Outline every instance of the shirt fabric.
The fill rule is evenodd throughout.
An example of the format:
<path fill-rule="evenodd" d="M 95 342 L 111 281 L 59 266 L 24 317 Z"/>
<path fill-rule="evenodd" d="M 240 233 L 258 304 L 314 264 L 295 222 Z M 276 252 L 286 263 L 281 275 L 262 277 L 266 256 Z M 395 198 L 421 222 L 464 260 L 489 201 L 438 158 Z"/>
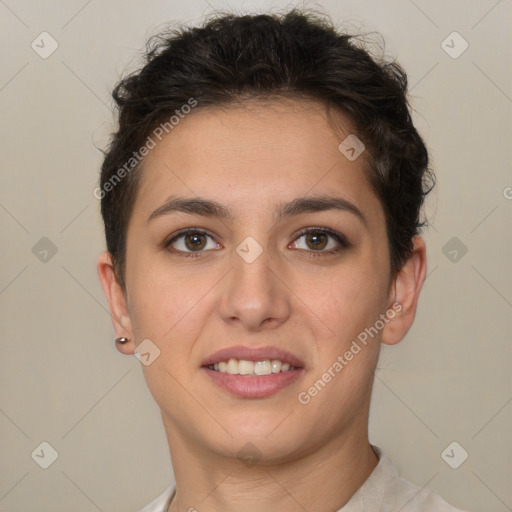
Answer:
<path fill-rule="evenodd" d="M 336 512 L 467 512 L 460 509 L 456 509 L 447 503 L 439 496 L 426 488 L 422 488 L 398 476 L 397 470 L 390 457 L 385 454 L 379 447 L 371 446 L 379 459 L 378 464 L 363 484 L 344 506 Z M 174 482 L 166 488 L 162 494 L 138 512 L 167 512 L 176 490 L 176 486 Z"/>

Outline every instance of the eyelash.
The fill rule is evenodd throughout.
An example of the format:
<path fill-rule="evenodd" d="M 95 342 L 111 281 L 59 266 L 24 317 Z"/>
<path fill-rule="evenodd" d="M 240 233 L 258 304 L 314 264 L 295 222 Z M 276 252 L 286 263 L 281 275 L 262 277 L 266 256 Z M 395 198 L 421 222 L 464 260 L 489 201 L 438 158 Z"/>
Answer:
<path fill-rule="evenodd" d="M 340 247 L 326 251 L 320 250 L 309 250 L 299 249 L 299 250 L 307 253 L 309 257 L 316 257 L 329 256 L 340 252 L 344 249 L 348 249 L 351 245 L 344 235 L 330 229 L 321 227 L 309 227 L 300 231 L 294 239 L 293 242 L 310 233 L 318 233 L 330 236 L 340 244 Z M 214 239 L 213 235 L 201 228 L 187 228 L 176 233 L 170 238 L 163 242 L 163 247 L 168 249 L 171 243 L 188 234 L 196 234 L 209 236 Z M 186 251 L 174 250 L 173 253 L 184 257 L 199 257 L 203 251 Z"/>

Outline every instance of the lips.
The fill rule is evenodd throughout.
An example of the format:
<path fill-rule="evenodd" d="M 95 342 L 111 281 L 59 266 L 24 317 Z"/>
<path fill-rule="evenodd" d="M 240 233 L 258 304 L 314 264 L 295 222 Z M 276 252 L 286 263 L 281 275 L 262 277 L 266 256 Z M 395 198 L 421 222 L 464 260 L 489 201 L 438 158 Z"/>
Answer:
<path fill-rule="evenodd" d="M 267 360 L 279 360 L 283 363 L 287 363 L 291 366 L 298 368 L 304 368 L 304 363 L 297 357 L 288 351 L 271 346 L 265 347 L 255 347 L 235 346 L 224 349 L 218 351 L 208 357 L 202 362 L 202 366 L 205 367 L 227 361 L 231 359 L 252 361 L 255 362 Z"/>
<path fill-rule="evenodd" d="M 274 347 L 253 347 L 235 346 L 218 351 L 208 357 L 203 361 L 201 369 L 217 386 L 235 397 L 244 398 L 265 398 L 275 394 L 290 385 L 304 374 L 304 362 L 288 351 Z M 269 374 L 268 370 L 261 375 L 254 375 L 254 372 L 246 374 L 230 373 L 226 371 L 218 371 L 219 365 L 223 366 L 227 362 L 238 365 L 242 360 L 246 366 L 250 366 L 254 363 L 253 368 L 259 365 L 268 365 L 271 361 L 278 364 L 277 371 Z"/>

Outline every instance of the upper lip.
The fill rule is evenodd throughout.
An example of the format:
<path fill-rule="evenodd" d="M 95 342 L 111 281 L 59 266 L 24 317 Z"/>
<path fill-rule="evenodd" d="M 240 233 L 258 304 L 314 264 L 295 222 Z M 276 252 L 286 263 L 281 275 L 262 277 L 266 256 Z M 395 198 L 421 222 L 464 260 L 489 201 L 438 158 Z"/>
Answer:
<path fill-rule="evenodd" d="M 303 368 L 304 364 L 300 359 L 291 353 L 283 349 L 273 346 L 249 347 L 240 345 L 222 349 L 210 355 L 203 361 L 202 366 L 207 366 L 232 359 L 245 360 L 253 362 L 267 360 L 279 360 L 284 363 L 288 363 L 292 366 L 299 368 Z"/>

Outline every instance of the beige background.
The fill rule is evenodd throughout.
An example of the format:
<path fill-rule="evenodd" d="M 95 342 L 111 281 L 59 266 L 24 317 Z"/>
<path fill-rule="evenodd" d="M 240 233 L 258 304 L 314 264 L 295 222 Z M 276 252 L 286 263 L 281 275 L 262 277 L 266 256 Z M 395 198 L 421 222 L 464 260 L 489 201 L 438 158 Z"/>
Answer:
<path fill-rule="evenodd" d="M 213 8 L 266 11 L 267 7 L 291 5 L 284 2 L 197 1 L 31 1 L 1 0 L 2 65 L 0 70 L 1 152 L 0 222 L 2 233 L 0 277 L 1 337 L 1 413 L 0 510 L 58 512 L 135 511 L 161 492 L 172 479 L 168 449 L 158 409 L 146 387 L 138 359 L 120 355 L 112 344 L 113 330 L 96 273 L 96 258 L 104 245 L 98 202 L 93 196 L 101 160 L 100 152 L 112 127 L 110 91 L 123 71 L 134 66 L 147 37 L 166 21 L 197 22 Z M 439 185 L 427 208 L 433 225 L 427 233 L 429 272 L 415 325 L 401 345 L 383 350 L 372 407 L 371 440 L 392 455 L 402 475 L 421 486 L 427 485 L 456 506 L 478 512 L 512 511 L 511 458 L 512 383 L 510 378 L 512 289 L 510 222 L 512 218 L 511 131 L 511 38 L 512 0 L 327 1 L 319 2 L 336 21 L 384 34 L 387 54 L 396 56 L 409 73 L 416 122 L 431 149 Z M 456 440 L 470 455 L 458 469 L 452 469 L 441 457 L 442 450 Z M 31 42 L 46 30 L 60 45 L 52 55 L 44 60 L 31 47 Z M 30 455 L 45 440 L 58 452 L 58 459 L 47 469 L 42 469 Z M 449 57 L 440 44 L 456 30 L 470 46 L 459 58 Z M 454 236 L 469 249 L 457 262 L 450 261 L 452 247 L 442 248 Z M 45 254 L 36 244 L 43 236 L 51 240 L 58 252 Z M 461 41 L 451 38 L 452 52 L 461 48 Z"/>

